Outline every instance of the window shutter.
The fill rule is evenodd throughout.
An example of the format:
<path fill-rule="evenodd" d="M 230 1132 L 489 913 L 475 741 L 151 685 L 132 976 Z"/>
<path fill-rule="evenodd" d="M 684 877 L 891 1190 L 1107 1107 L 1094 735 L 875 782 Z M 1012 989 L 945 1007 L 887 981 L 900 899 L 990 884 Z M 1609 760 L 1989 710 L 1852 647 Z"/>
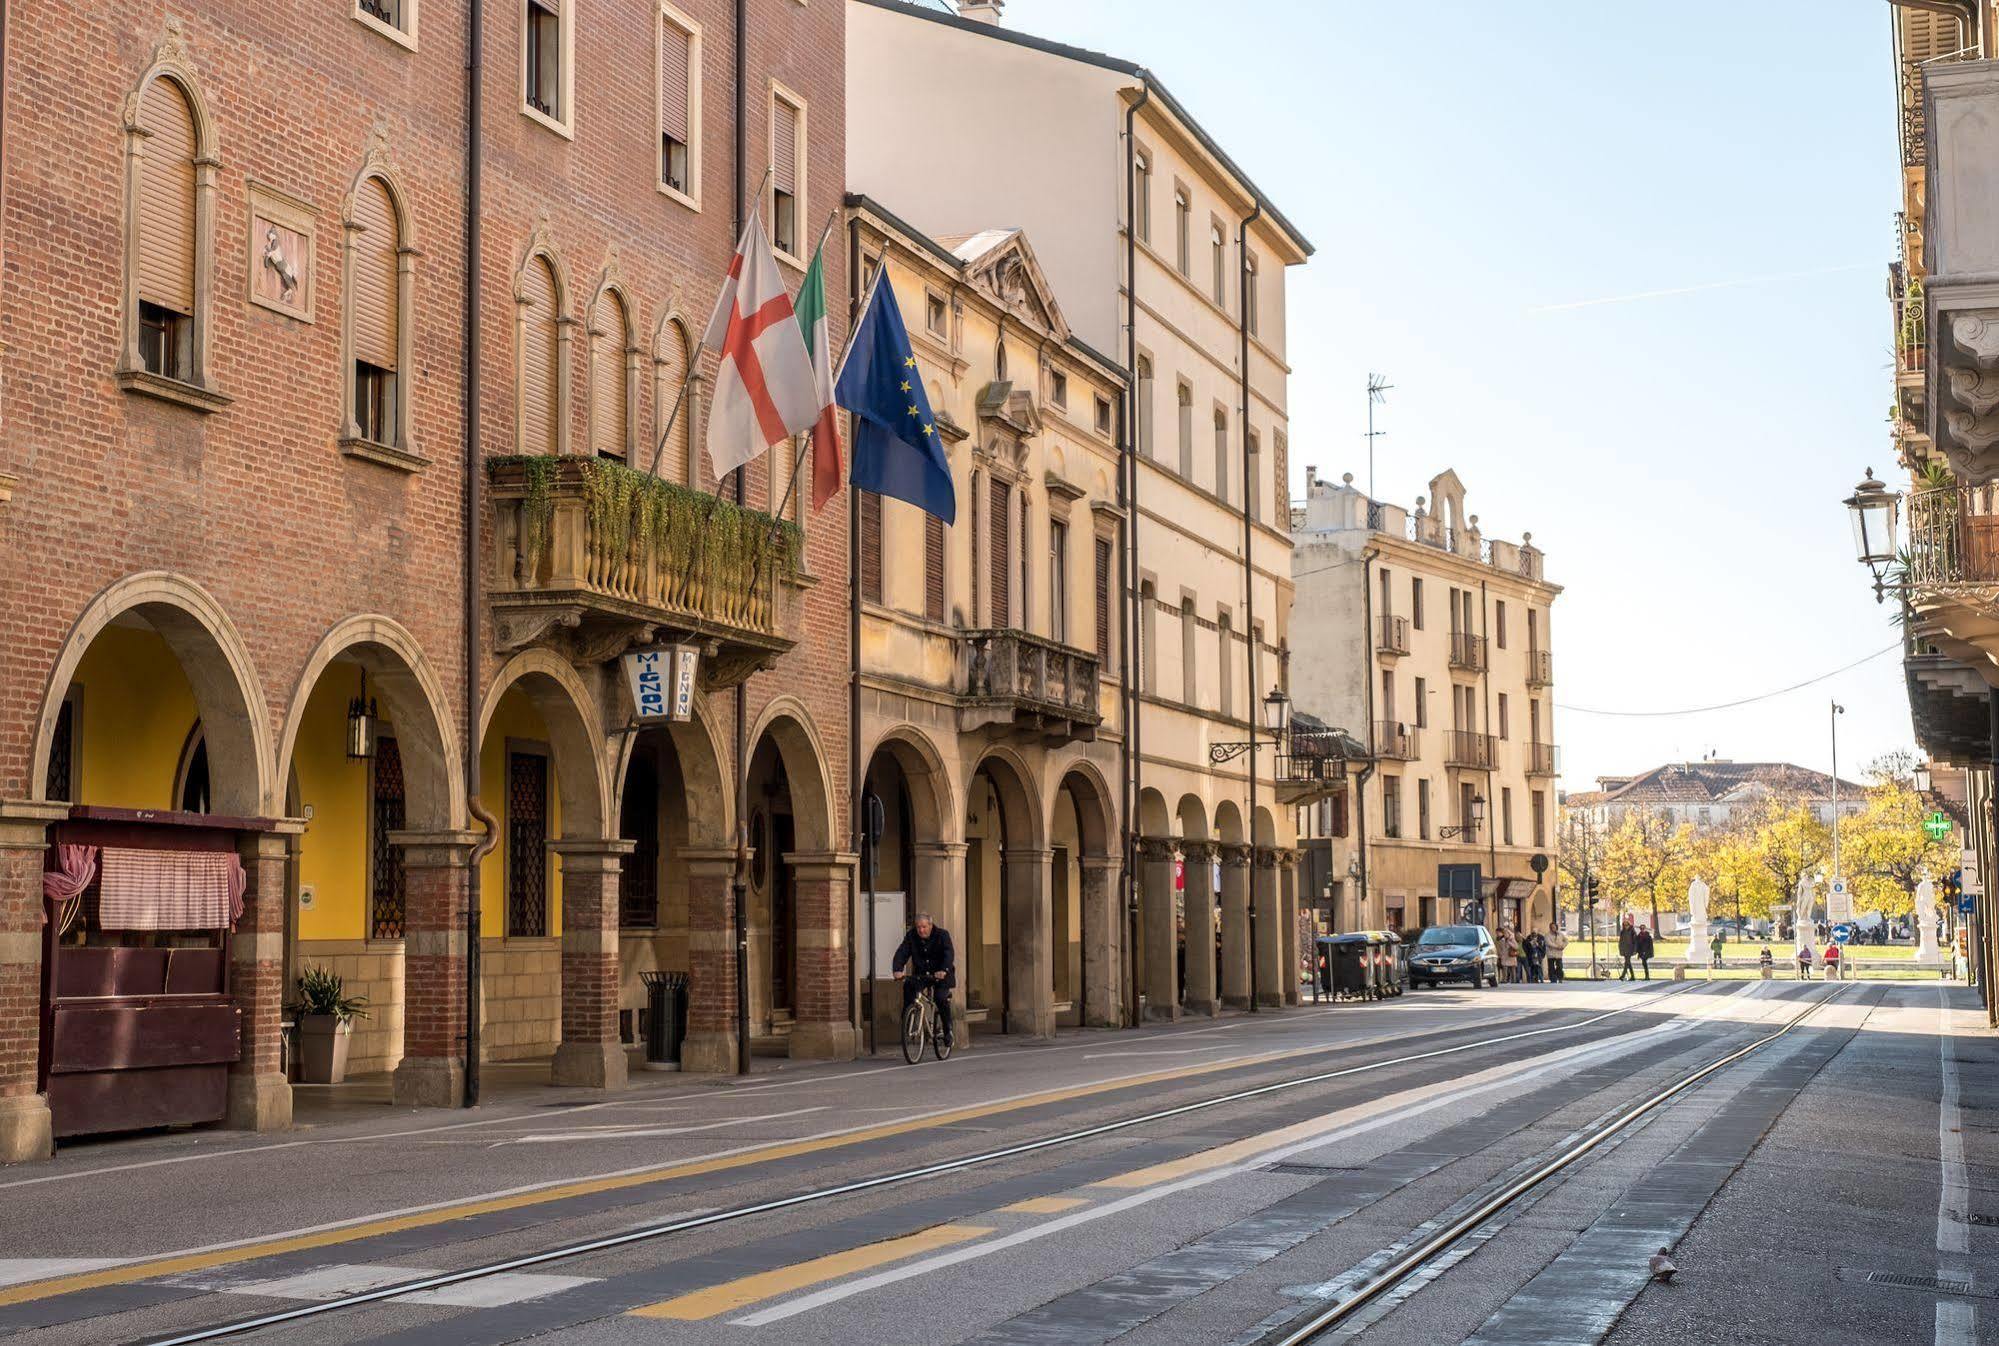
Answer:
<path fill-rule="evenodd" d="M 859 495 L 861 514 L 861 581 L 862 595 L 865 600 L 878 603 L 883 601 L 883 498 L 875 492 L 861 491 Z"/>
<path fill-rule="evenodd" d="M 554 278 L 545 260 L 537 257 L 529 264 L 523 287 L 527 297 L 522 332 L 522 441 L 524 453 L 554 455 L 557 446 L 556 321 Z"/>
<path fill-rule="evenodd" d="M 662 133 L 683 144 L 690 142 L 690 70 L 691 42 L 688 34 L 662 16 L 660 43 L 660 119 Z"/>
<path fill-rule="evenodd" d="M 615 294 L 607 293 L 601 301 L 592 336 L 591 397 L 592 451 L 601 456 L 623 458 L 627 451 L 626 428 L 628 424 L 626 362 L 625 358 L 626 326 L 624 305 Z"/>
<path fill-rule="evenodd" d="M 1095 650 L 1100 663 L 1107 666 L 1111 658 L 1112 544 L 1110 539 L 1095 539 Z"/>
<path fill-rule="evenodd" d="M 925 616 L 932 621 L 943 622 L 946 618 L 946 606 L 944 573 L 945 551 L 945 527 L 942 521 L 927 512 L 924 516 L 925 524 Z"/>
<path fill-rule="evenodd" d="M 995 480 L 992 484 L 989 496 L 989 571 L 991 586 L 991 627 L 1005 628 L 1011 625 L 1010 605 L 1011 551 L 1011 489 L 1009 484 Z"/>
<path fill-rule="evenodd" d="M 660 421 L 654 437 L 666 430 L 666 418 L 671 414 L 674 418 L 671 431 L 665 435 L 660 472 L 665 480 L 683 484 L 687 481 L 689 425 L 693 412 L 692 397 L 681 392 L 687 369 L 687 355 L 684 335 L 678 323 L 669 322 L 661 337 L 658 352 L 658 395 L 656 401 L 656 414 Z"/>
<path fill-rule="evenodd" d="M 355 243 L 353 309 L 354 354 L 357 359 L 391 372 L 396 369 L 399 337 L 398 327 L 397 278 L 399 238 L 393 204 L 383 182 L 372 177 L 363 183 L 355 199 L 354 218 L 361 228 Z"/>
<path fill-rule="evenodd" d="M 193 313 L 193 245 L 195 221 L 195 133 L 190 107 L 178 85 L 163 76 L 152 81 L 143 100 L 139 119 L 141 128 L 150 134 L 143 151 L 139 209 L 139 299 L 190 317 Z"/>
<path fill-rule="evenodd" d="M 797 196 L 797 165 L 798 113 L 789 103 L 773 98 L 773 182 L 776 191 Z"/>

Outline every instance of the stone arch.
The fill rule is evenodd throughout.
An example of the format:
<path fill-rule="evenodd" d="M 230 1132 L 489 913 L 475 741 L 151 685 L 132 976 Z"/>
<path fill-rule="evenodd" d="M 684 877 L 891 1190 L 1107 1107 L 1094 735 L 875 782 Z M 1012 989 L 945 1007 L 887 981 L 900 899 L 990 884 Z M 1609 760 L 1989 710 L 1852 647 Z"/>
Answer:
<path fill-rule="evenodd" d="M 1163 795 L 1156 789 L 1148 787 L 1141 790 L 1139 798 L 1140 835 L 1152 837 L 1165 837 L 1171 835 L 1171 819 Z"/>
<path fill-rule="evenodd" d="M 895 760 L 908 784 L 915 830 L 920 835 L 941 841 L 955 840 L 962 836 L 963 820 L 950 772 L 934 742 L 918 727 L 903 723 L 886 731 L 869 747 L 864 760 L 871 765 L 877 755 L 886 753 Z"/>
<path fill-rule="evenodd" d="M 1056 795 L 1067 789 L 1074 803 L 1083 853 L 1091 858 L 1112 855 L 1114 842 L 1119 836 L 1114 792 L 1096 764 L 1086 759 L 1078 759 L 1068 764 L 1060 778 Z M 1058 801 L 1052 796 L 1050 802 L 1051 812 Z"/>
<path fill-rule="evenodd" d="M 561 794 L 563 837 L 567 839 L 599 839 L 609 835 L 608 797 L 603 746 L 605 739 L 593 698 L 573 665 L 547 649 L 533 648 L 518 653 L 500 669 L 487 690 L 478 718 L 479 741 L 483 746 L 488 726 L 505 693 L 517 683 L 541 716 L 549 734 L 555 775 Z"/>
<path fill-rule="evenodd" d="M 705 698 L 695 698 L 694 718 L 686 722 L 664 722 L 650 727 L 663 731 L 674 748 L 686 788 L 684 801 L 689 831 L 689 844 L 704 847 L 722 847 L 732 844 L 734 828 L 734 792 L 724 768 L 728 756 L 722 735 L 709 710 Z M 621 816 L 631 760 L 639 735 L 627 734 L 616 741 L 609 764 L 611 817 Z"/>
<path fill-rule="evenodd" d="M 73 623 L 46 683 L 31 756 L 28 799 L 44 800 L 49 758 L 62 703 L 80 661 L 98 635 L 119 616 L 135 612 L 158 633 L 175 656 L 192 689 L 204 725 L 214 811 L 225 814 L 268 817 L 282 810 L 282 798 L 275 794 L 270 769 L 273 758 L 266 700 L 245 642 L 219 603 L 196 582 L 164 571 L 148 571 L 122 577 L 97 594 Z"/>
<path fill-rule="evenodd" d="M 994 782 L 1008 847 L 1038 849 L 1046 846 L 1048 810 L 1033 788 L 1037 777 L 1011 747 L 995 746 L 987 750 L 972 767 L 967 779 L 966 798 L 971 796 L 970 782 L 985 770 Z"/>
<path fill-rule="evenodd" d="M 1199 797 L 1190 793 L 1182 797 L 1176 809 L 1176 818 L 1179 828 L 1178 835 L 1184 839 L 1194 841 L 1205 840 L 1209 836 L 1207 810 Z"/>
<path fill-rule="evenodd" d="M 467 824 L 462 748 L 456 740 L 455 718 L 440 679 L 411 632 L 391 618 L 374 613 L 349 617 L 328 630 L 308 657 L 294 686 L 275 761 L 275 781 L 291 780 L 294 754 L 307 704 L 321 676 L 337 657 L 346 657 L 364 668 L 388 709 L 397 737 L 409 797 L 408 828 L 423 831 L 462 830 Z"/>
<path fill-rule="evenodd" d="M 823 743 L 809 709 L 794 696 L 775 697 L 761 713 L 747 739 L 752 755 L 766 734 L 770 735 L 782 762 L 791 794 L 797 849 L 804 852 L 825 852 L 839 848 L 836 796 Z"/>
<path fill-rule="evenodd" d="M 1215 810 L 1214 837 L 1224 844 L 1239 845 L 1245 841 L 1241 812 L 1234 800 L 1223 800 Z"/>
<path fill-rule="evenodd" d="M 1274 816 L 1267 807 L 1258 806 L 1255 812 L 1253 822 L 1253 843 L 1260 847 L 1276 846 L 1276 828 Z"/>

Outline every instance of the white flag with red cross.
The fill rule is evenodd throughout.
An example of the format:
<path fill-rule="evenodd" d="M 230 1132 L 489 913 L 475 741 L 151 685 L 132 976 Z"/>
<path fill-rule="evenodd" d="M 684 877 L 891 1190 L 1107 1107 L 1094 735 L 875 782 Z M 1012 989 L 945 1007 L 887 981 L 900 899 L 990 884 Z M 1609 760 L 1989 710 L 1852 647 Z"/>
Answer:
<path fill-rule="evenodd" d="M 703 346 L 721 353 L 707 429 L 707 450 L 717 480 L 792 436 L 812 429 L 819 416 L 820 404 L 812 361 L 759 215 L 751 215 L 703 338 Z"/>

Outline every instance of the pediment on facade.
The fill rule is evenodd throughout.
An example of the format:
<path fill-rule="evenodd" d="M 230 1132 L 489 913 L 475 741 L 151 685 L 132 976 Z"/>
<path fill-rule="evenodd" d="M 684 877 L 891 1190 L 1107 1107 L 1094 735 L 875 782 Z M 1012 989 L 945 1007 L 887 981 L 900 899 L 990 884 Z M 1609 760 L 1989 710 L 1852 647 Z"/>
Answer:
<path fill-rule="evenodd" d="M 1067 342 L 1071 332 L 1023 230 L 989 230 L 964 240 L 954 251 L 967 264 L 967 278 L 1008 310 L 1053 335 L 1058 341 Z"/>
<path fill-rule="evenodd" d="M 980 391 L 977 406 L 977 414 L 982 425 L 999 428 L 1022 440 L 1040 432 L 1042 420 L 1032 394 L 1007 380 L 995 380 Z"/>

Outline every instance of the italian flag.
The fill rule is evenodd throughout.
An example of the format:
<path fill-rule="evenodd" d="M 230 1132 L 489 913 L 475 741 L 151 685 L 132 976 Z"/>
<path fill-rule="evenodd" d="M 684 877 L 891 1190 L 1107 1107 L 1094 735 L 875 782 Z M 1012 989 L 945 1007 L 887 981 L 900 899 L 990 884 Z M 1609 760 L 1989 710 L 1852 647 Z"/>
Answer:
<path fill-rule="evenodd" d="M 813 457 L 813 508 L 817 512 L 839 491 L 843 473 L 832 364 L 823 269 L 824 248 L 823 240 L 806 274 L 795 304 L 805 343 L 810 356 L 819 412 L 811 430 Z"/>

